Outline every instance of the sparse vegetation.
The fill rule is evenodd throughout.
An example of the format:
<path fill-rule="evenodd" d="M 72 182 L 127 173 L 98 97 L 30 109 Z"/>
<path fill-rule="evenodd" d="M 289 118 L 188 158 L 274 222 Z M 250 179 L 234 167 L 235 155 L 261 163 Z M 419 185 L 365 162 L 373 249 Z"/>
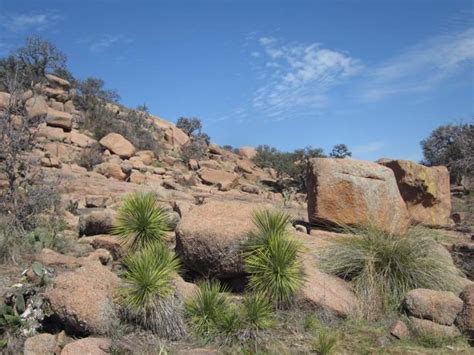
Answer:
<path fill-rule="evenodd" d="M 194 137 L 197 135 L 201 134 L 202 126 L 201 120 L 195 117 L 191 118 L 181 117 L 177 120 L 176 127 L 182 130 L 190 137 Z"/>
<path fill-rule="evenodd" d="M 347 230 L 354 237 L 343 237 L 335 238 L 333 242 L 321 251 L 319 258 L 320 266 L 325 271 L 352 282 L 354 288 L 365 306 L 363 311 L 365 316 L 370 319 L 379 317 L 388 311 L 397 308 L 407 291 L 417 288 L 423 288 L 458 291 L 460 286 L 457 280 L 458 272 L 442 252 L 441 248 L 430 234 L 431 230 L 421 227 L 413 227 L 406 234 L 399 236 L 391 235 L 373 228 Z"/>
<path fill-rule="evenodd" d="M 207 156 L 208 148 L 207 144 L 204 142 L 200 140 L 194 140 L 182 147 L 181 152 L 181 158 L 186 164 L 190 163 L 188 162 L 193 159 L 198 161 L 203 159 Z"/>
<path fill-rule="evenodd" d="M 83 149 L 81 153 L 78 158 L 78 165 L 83 167 L 87 169 L 88 171 L 92 171 L 95 166 L 103 162 L 102 149 L 99 144 L 94 144 L 93 146 Z"/>
<path fill-rule="evenodd" d="M 128 256 L 124 261 L 125 270 L 123 277 L 125 284 L 121 291 L 123 297 L 121 301 L 125 317 L 137 323 L 159 335 L 171 339 L 176 339 L 186 334 L 181 314 L 179 301 L 174 295 L 174 286 L 173 281 L 180 268 L 180 263 L 174 253 L 161 243 L 157 243 L 146 247 Z"/>
<path fill-rule="evenodd" d="M 290 219 L 284 212 L 264 210 L 256 213 L 254 217 L 254 223 L 257 229 L 250 233 L 244 256 L 246 269 L 249 274 L 249 286 L 251 290 L 261 292 L 265 294 L 274 302 L 277 307 L 282 307 L 287 306 L 292 303 L 293 298 L 303 283 L 304 279 L 304 275 L 300 258 L 301 247 L 297 241 L 292 239 L 288 231 Z"/>
<path fill-rule="evenodd" d="M 141 250 L 141 249 L 163 243 L 164 238 L 169 229 L 169 218 L 166 210 L 158 205 L 156 195 L 152 193 L 136 193 L 128 196 L 124 199 L 122 207 L 119 209 L 115 225 L 112 232 L 120 238 L 124 248 L 132 252 Z"/>
<path fill-rule="evenodd" d="M 298 149 L 292 152 L 282 152 L 275 148 L 265 145 L 257 147 L 257 154 L 253 159 L 254 163 L 261 168 L 273 168 L 277 173 L 279 184 L 282 190 L 294 189 L 303 191 L 305 187 L 305 175 L 307 162 L 310 158 L 321 157 L 325 157 L 323 150 L 319 148 L 306 147 L 302 149 Z"/>
<path fill-rule="evenodd" d="M 333 353 L 336 345 L 337 343 L 337 336 L 329 331 L 325 329 L 323 329 L 319 331 L 317 339 L 314 343 L 313 348 L 318 354 L 323 355 L 328 355 Z"/>
<path fill-rule="evenodd" d="M 424 158 L 423 163 L 429 166 L 434 166 L 443 165 L 447 166 L 451 174 L 451 178 L 453 182 L 459 182 L 463 174 L 468 174 L 474 171 L 474 124 L 450 124 L 436 128 L 430 135 L 430 136 L 420 142 L 423 152 Z"/>

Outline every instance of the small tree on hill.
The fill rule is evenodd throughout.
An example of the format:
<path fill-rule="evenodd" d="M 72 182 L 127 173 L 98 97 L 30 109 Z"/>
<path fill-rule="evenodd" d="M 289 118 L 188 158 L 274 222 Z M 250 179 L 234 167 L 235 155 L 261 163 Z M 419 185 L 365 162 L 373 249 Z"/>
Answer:
<path fill-rule="evenodd" d="M 180 117 L 176 123 L 176 127 L 182 130 L 190 137 L 192 137 L 198 134 L 201 134 L 202 126 L 201 120 L 198 118 L 194 117 L 192 118 Z"/>
<path fill-rule="evenodd" d="M 456 125 L 450 124 L 441 126 L 432 131 L 429 137 L 421 141 L 424 158 L 422 163 L 428 166 L 437 166 L 442 165 L 447 166 L 450 171 L 452 182 L 458 182 L 462 175 L 472 173 L 473 150 L 469 148 L 472 147 L 473 124 L 460 124 Z"/>
<path fill-rule="evenodd" d="M 329 155 L 330 157 L 335 158 L 342 158 L 351 157 L 352 155 L 348 148 L 345 144 L 339 144 L 335 145 Z"/>

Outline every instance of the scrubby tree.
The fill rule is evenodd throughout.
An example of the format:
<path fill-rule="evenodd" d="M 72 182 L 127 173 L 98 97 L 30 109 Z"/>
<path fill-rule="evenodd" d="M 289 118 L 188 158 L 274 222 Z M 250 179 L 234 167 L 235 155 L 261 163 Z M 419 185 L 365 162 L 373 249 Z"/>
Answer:
<path fill-rule="evenodd" d="M 450 124 L 438 127 L 425 139 L 421 141 L 424 158 L 422 162 L 428 166 L 435 166 L 442 165 L 447 166 L 450 171 L 452 180 L 457 182 L 463 174 L 472 173 L 472 166 L 468 163 L 473 160 L 473 156 L 472 149 L 468 149 L 470 144 L 472 148 L 472 136 L 473 124 Z"/>
<path fill-rule="evenodd" d="M 196 135 L 201 133 L 202 128 L 202 124 L 200 119 L 195 117 L 192 118 L 180 117 L 176 123 L 176 127 L 177 127 L 184 131 L 188 136 L 192 137 Z"/>
<path fill-rule="evenodd" d="M 143 103 L 143 104 L 138 105 L 136 109 L 139 111 L 141 111 L 148 114 L 149 112 L 149 107 L 145 104 L 147 103 Z"/>
<path fill-rule="evenodd" d="M 66 56 L 52 43 L 37 36 L 27 38 L 25 45 L 19 48 L 9 56 L 0 61 L 0 76 L 1 80 L 0 85 L 2 90 L 9 89 L 7 83 L 15 78 L 18 87 L 23 89 L 32 88 L 38 83 L 44 83 L 46 79 L 45 75 L 52 72 L 66 68 Z"/>
<path fill-rule="evenodd" d="M 266 145 L 256 147 L 257 153 L 253 160 L 256 165 L 262 168 L 271 168 L 275 170 L 279 178 L 279 182 L 283 190 L 290 188 L 295 188 L 302 191 L 305 187 L 305 182 L 304 182 L 307 163 L 309 159 L 319 157 L 325 157 L 323 150 L 320 148 L 307 147 L 290 152 L 283 152 L 273 147 Z"/>
<path fill-rule="evenodd" d="M 345 144 L 339 144 L 335 145 L 329 155 L 330 157 L 335 158 L 342 158 L 351 157 L 352 155 L 348 148 Z"/>

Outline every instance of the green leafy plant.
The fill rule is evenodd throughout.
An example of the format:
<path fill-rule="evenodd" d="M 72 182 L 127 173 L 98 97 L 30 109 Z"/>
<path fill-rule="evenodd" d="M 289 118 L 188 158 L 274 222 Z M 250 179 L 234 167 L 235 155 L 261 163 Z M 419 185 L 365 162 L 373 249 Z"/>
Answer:
<path fill-rule="evenodd" d="M 249 286 L 253 291 L 262 292 L 265 294 L 279 307 L 285 306 L 291 303 L 293 298 L 304 282 L 304 274 L 301 261 L 299 255 L 301 251 L 301 247 L 299 243 L 291 238 L 288 228 L 291 218 L 283 212 L 265 210 L 257 212 L 254 216 L 254 222 L 256 229 L 249 234 L 244 257 L 246 270 L 249 274 Z"/>
<path fill-rule="evenodd" d="M 185 329 L 174 293 L 175 289 L 173 282 L 180 268 L 180 262 L 174 253 L 161 243 L 157 243 L 132 254 L 125 258 L 124 265 L 126 269 L 123 275 L 124 285 L 121 289 L 121 302 L 126 318 L 135 322 L 163 337 L 175 339 L 185 334 Z"/>
<path fill-rule="evenodd" d="M 159 205 L 155 194 L 151 193 L 135 193 L 126 197 L 118 213 L 112 232 L 119 237 L 124 248 L 133 252 L 153 245 L 162 243 L 164 237 L 170 229 L 169 224 L 169 217 L 167 211 Z"/>
<path fill-rule="evenodd" d="M 333 334 L 328 331 L 323 329 L 318 333 L 318 337 L 313 346 L 313 350 L 317 352 L 318 354 L 322 355 L 326 355 L 330 354 L 334 352 L 334 349 L 337 343 L 337 339 L 336 335 Z"/>
<path fill-rule="evenodd" d="M 198 288 L 195 294 L 187 302 L 185 306 L 186 313 L 190 321 L 190 324 L 194 331 L 200 335 L 207 336 L 215 334 L 223 324 L 228 326 L 230 323 L 234 323 L 233 316 L 227 316 L 231 319 L 221 319 L 227 317 L 226 313 L 230 307 L 230 303 L 226 294 L 227 289 L 218 282 L 216 281 L 206 281 L 198 282 Z"/>
<path fill-rule="evenodd" d="M 4 303 L 0 304 L 0 334 L 3 334 L 8 331 L 14 330 L 19 328 L 21 324 L 21 319 L 17 314 L 23 309 L 24 312 L 24 300 L 23 296 L 21 296 L 23 303 L 21 301 L 17 302 L 21 305 L 19 311 L 12 307 L 5 304 Z"/>
<path fill-rule="evenodd" d="M 443 247 L 434 240 L 429 229 L 421 227 L 412 227 L 405 235 L 395 236 L 373 228 L 358 229 L 346 228 L 347 233 L 353 234 L 352 237 L 335 238 L 332 243 L 322 250 L 319 256 L 320 266 L 325 271 L 351 281 L 357 293 L 367 306 L 364 310 L 366 318 L 375 318 L 389 310 L 398 307 L 407 291 L 417 288 L 424 288 L 456 291 L 460 289 L 458 278 L 458 272 Z"/>
<path fill-rule="evenodd" d="M 273 306 L 271 302 L 265 294 L 260 292 L 253 293 L 249 293 L 245 295 L 242 302 L 243 310 L 243 316 L 247 327 L 251 330 L 262 330 L 270 328 L 274 325 L 274 321 Z"/>

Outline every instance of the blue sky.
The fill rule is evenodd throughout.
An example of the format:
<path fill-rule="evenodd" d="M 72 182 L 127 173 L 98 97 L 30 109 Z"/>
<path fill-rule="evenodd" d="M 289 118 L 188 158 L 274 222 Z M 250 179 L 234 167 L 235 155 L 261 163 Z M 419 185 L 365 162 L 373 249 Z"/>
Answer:
<path fill-rule="evenodd" d="M 457 0 L 388 0 L 238 1 L 222 0 L 194 1 L 44 0 L 40 1 L 0 0 L 0 53 L 4 54 L 22 43 L 27 35 L 36 33 L 52 41 L 67 54 L 70 70 L 79 78 L 94 76 L 104 79 L 108 87 L 118 90 L 125 105 L 131 106 L 146 103 L 152 113 L 172 121 L 181 116 L 195 116 L 202 119 L 205 130 L 216 143 L 236 146 L 268 144 L 287 151 L 306 146 L 321 147 L 328 151 L 337 143 L 346 143 L 358 159 L 392 158 L 421 159 L 420 140 L 441 124 L 471 120 L 474 115 L 474 27 L 473 2 Z"/>

